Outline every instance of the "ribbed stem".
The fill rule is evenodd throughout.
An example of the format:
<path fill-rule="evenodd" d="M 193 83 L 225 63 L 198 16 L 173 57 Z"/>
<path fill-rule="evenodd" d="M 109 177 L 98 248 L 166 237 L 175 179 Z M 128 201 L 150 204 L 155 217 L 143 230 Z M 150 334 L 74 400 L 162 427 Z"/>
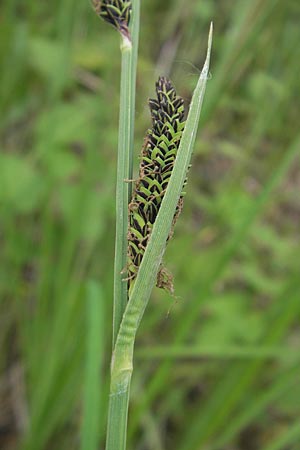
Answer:
<path fill-rule="evenodd" d="M 106 450 L 126 450 L 127 426 L 130 388 L 131 378 L 133 370 L 133 352 L 134 340 L 136 329 L 132 329 L 131 323 L 127 323 L 123 329 L 126 329 L 122 338 L 118 335 L 118 344 L 113 354 L 111 370 L 111 378 L 109 404 L 106 447 Z"/>
<path fill-rule="evenodd" d="M 128 413 L 129 396 L 130 388 L 130 379 L 126 389 L 118 393 L 114 393 L 110 394 L 109 405 L 108 418 L 107 433 L 106 450 L 122 450 L 126 448 L 127 423 Z"/>
<path fill-rule="evenodd" d="M 116 204 L 116 230 L 115 253 L 114 282 L 113 340 L 113 349 L 115 346 L 117 337 L 124 312 L 127 305 L 128 297 L 126 277 L 127 253 L 128 209 L 129 198 L 131 197 L 131 183 L 129 182 L 132 178 L 135 99 L 136 75 L 138 48 L 140 13 L 140 0 L 132 0 L 131 26 L 130 30 L 131 42 L 124 36 L 121 47 L 122 57 L 119 129 Z M 107 431 L 106 450 L 125 450 L 126 446 L 127 425 L 130 384 L 132 369 L 132 351 L 125 347 L 119 358 L 115 358 L 112 368 Z M 129 358 L 129 365 L 125 362 Z"/>
<path fill-rule="evenodd" d="M 117 335 L 122 315 L 127 303 L 127 283 L 122 280 L 127 277 L 122 274 L 126 266 L 127 256 L 127 244 L 128 200 L 129 198 L 128 185 L 125 180 L 129 178 L 129 154 L 131 151 L 131 134 L 130 130 L 133 125 L 131 122 L 131 116 L 126 109 L 130 107 L 132 99 L 129 79 L 130 75 L 132 49 L 129 45 L 122 47 L 121 93 L 120 104 L 119 133 L 116 196 L 116 226 L 115 249 L 114 284 L 114 300 L 113 323 L 113 347 Z"/>
<path fill-rule="evenodd" d="M 133 0 L 132 11 L 131 42 L 124 36 L 121 47 L 122 59 L 121 81 L 120 104 L 119 127 L 117 176 L 116 199 L 116 229 L 115 252 L 114 283 L 114 301 L 113 324 L 113 346 L 114 346 L 124 311 L 126 307 L 128 297 L 127 290 L 127 283 L 123 281 L 126 277 L 125 270 L 127 262 L 127 239 L 128 217 L 128 205 L 131 194 L 131 184 L 127 181 L 132 179 L 133 144 L 134 128 L 135 92 L 139 29 L 140 0 Z"/>

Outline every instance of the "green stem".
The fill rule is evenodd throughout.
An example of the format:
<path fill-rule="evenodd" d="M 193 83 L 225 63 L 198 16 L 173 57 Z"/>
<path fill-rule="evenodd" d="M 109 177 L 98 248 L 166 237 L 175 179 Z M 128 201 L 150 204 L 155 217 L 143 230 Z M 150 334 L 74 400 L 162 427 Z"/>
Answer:
<path fill-rule="evenodd" d="M 120 326 L 128 299 L 127 282 L 123 279 L 127 276 L 123 273 L 127 263 L 127 240 L 128 218 L 128 205 L 132 190 L 130 181 L 132 178 L 135 100 L 135 95 L 140 16 L 140 0 L 132 0 L 131 30 L 131 43 L 124 38 L 121 46 L 122 58 L 120 105 L 118 154 L 117 182 L 116 195 L 116 230 L 115 253 L 114 282 L 113 340 L 113 349 L 115 346 Z M 127 424 L 129 397 L 132 363 L 126 374 L 124 367 L 127 365 L 120 362 L 124 360 L 120 357 L 118 366 L 112 363 L 111 383 L 108 416 L 106 450 L 125 450 L 126 446 Z"/>
<path fill-rule="evenodd" d="M 134 0 L 132 12 L 132 25 L 131 29 L 132 43 L 123 37 L 121 48 L 122 60 L 119 125 L 118 152 L 117 178 L 116 197 L 116 228 L 115 251 L 114 284 L 114 301 L 113 324 L 113 346 L 114 346 L 123 314 L 125 310 L 128 298 L 127 283 L 123 281 L 126 276 L 123 272 L 126 267 L 127 259 L 127 239 L 128 217 L 128 205 L 131 194 L 131 184 L 128 180 L 132 179 L 133 144 L 134 128 L 135 92 L 138 45 L 140 0 Z"/>
<path fill-rule="evenodd" d="M 108 424 L 106 447 L 106 450 L 118 449 L 122 450 L 126 448 L 126 442 L 127 420 L 128 413 L 129 395 L 129 384 L 128 388 L 121 392 L 113 394 L 111 392 L 109 401 Z M 124 414 L 122 413 L 124 410 Z"/>
<path fill-rule="evenodd" d="M 118 345 L 118 351 L 114 351 L 112 361 L 111 379 L 109 403 L 106 450 L 126 450 L 127 427 L 129 400 L 131 376 L 133 369 L 133 353 L 134 339 L 130 335 L 130 331 L 128 331 L 129 335 L 127 340 L 123 338 L 121 345 Z M 131 327 L 127 326 L 127 330 Z M 133 335 L 136 335 L 133 330 Z"/>
<path fill-rule="evenodd" d="M 175 212 L 188 169 L 195 139 L 205 90 L 209 64 L 212 36 L 212 26 L 209 37 L 209 43 L 206 61 L 191 102 L 189 113 L 172 173 L 160 210 L 157 217 L 130 296 L 118 333 L 114 349 L 112 361 L 109 412 L 106 450 L 125 450 L 130 384 L 133 367 L 133 355 L 135 338 L 138 327 L 143 315 L 155 282 L 170 230 Z"/>
<path fill-rule="evenodd" d="M 125 314 L 122 323 L 122 329 L 126 328 L 128 334 L 126 339 L 123 332 L 120 340 L 120 334 L 119 332 L 116 348 L 113 354 L 112 363 L 111 378 L 108 419 L 106 450 L 126 450 L 127 427 L 129 400 L 131 378 L 133 369 L 133 357 L 134 341 L 136 328 L 133 324 L 132 330 L 129 323 L 131 318 Z M 124 327 L 124 320 L 127 316 L 128 319 Z"/>

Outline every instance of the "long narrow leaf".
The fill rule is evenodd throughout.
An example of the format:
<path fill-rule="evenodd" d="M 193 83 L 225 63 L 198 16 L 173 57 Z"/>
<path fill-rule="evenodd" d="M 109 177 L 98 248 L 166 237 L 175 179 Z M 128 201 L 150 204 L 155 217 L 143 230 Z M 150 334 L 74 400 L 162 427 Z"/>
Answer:
<path fill-rule="evenodd" d="M 128 327 L 132 330 L 136 331 L 145 309 L 155 282 L 157 273 L 161 263 L 165 248 L 167 239 L 170 232 L 175 211 L 187 173 L 191 158 L 197 131 L 206 85 L 209 68 L 212 39 L 212 24 L 211 26 L 209 36 L 207 55 L 203 68 L 193 95 L 185 128 L 180 145 L 171 178 L 159 212 L 152 231 L 151 236 L 142 261 L 134 287 L 128 303 L 120 329 L 117 341 L 116 350 L 117 351 L 118 344 L 122 346 L 122 340 L 127 337 Z"/>

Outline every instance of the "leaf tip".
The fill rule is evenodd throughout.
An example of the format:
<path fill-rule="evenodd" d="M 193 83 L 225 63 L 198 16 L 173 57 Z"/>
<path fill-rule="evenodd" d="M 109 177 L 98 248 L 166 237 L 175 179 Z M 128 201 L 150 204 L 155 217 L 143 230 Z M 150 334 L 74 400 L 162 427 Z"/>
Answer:
<path fill-rule="evenodd" d="M 212 45 L 213 33 L 213 22 L 211 22 L 210 25 L 209 33 L 208 38 L 208 44 L 206 58 L 200 77 L 201 80 L 207 80 L 209 71 L 210 59 Z"/>

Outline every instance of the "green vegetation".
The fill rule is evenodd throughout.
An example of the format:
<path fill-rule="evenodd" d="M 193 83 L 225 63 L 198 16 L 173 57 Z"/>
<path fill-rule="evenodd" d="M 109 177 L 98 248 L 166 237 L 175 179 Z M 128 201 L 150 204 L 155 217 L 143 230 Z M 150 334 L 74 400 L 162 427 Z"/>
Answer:
<path fill-rule="evenodd" d="M 144 135 L 150 120 L 146 100 L 154 95 L 154 84 L 158 75 L 169 76 L 188 104 L 199 75 L 194 67 L 203 67 L 210 20 L 214 20 L 214 39 L 211 68 L 189 180 L 184 210 L 177 223 L 174 237 L 168 246 L 164 261 L 175 277 L 175 298 L 156 288 L 153 292 L 138 333 L 129 415 L 128 449 L 175 450 L 295 450 L 299 449 L 300 377 L 299 344 L 300 288 L 299 265 L 300 176 L 299 167 L 300 144 L 299 119 L 300 85 L 299 78 L 300 62 L 296 55 L 300 37 L 298 0 L 261 0 L 233 2 L 144 0 L 142 5 L 136 108 L 135 155 L 136 169 Z M 0 256 L 0 447 L 5 450 L 92 449 L 104 448 L 106 427 L 112 330 L 115 197 L 120 79 L 119 37 L 113 28 L 102 24 L 87 1 L 57 0 L 46 2 L 3 0 L 1 4 L 0 49 L 0 218 L 1 251 Z"/>

